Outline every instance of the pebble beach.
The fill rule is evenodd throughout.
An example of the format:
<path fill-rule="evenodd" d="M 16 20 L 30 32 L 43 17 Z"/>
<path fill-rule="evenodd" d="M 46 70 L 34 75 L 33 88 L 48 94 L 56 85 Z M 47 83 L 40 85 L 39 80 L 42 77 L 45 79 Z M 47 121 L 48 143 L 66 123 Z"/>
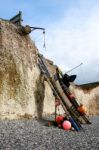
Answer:
<path fill-rule="evenodd" d="M 90 119 L 92 123 L 91 125 L 83 125 L 83 129 L 82 130 L 78 132 L 74 131 L 66 131 L 57 127 L 49 126 L 51 127 L 46 126 L 39 121 L 35 120 L 1 120 L 0 123 L 0 150 L 99 150 L 99 117 L 97 116 L 93 117 L 90 118 Z"/>

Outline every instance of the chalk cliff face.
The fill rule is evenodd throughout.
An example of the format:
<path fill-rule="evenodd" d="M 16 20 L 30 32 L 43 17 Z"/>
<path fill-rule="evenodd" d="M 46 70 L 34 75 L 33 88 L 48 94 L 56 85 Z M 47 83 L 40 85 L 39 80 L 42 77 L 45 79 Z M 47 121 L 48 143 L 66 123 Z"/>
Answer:
<path fill-rule="evenodd" d="M 73 92 L 76 97 L 78 102 L 83 104 L 86 108 L 87 110 L 87 114 L 92 115 L 99 115 L 99 86 L 94 87 L 89 89 L 84 88 L 86 89 L 84 89 L 78 86 L 72 85 L 71 88 L 72 93 Z"/>
<path fill-rule="evenodd" d="M 35 45 L 28 36 L 24 35 L 21 34 L 16 26 L 9 22 L 8 21 L 0 20 L 0 118 L 8 118 L 10 119 L 24 117 L 36 117 L 34 116 L 40 117 L 43 111 L 45 113 L 54 111 L 54 104 L 52 92 L 48 84 L 46 82 L 45 85 L 49 90 L 45 91 L 45 95 L 44 92 L 44 85 L 42 85 L 40 77 L 40 73 L 39 69 L 37 65 L 37 57 L 38 51 Z M 52 109 L 47 108 L 49 109 L 46 110 L 46 105 L 48 105 L 48 100 L 49 102 L 51 98 L 52 104 L 53 104 Z"/>
<path fill-rule="evenodd" d="M 7 21 L 0 19 L 0 118 L 3 119 L 7 118 L 10 119 L 16 119 L 25 117 L 26 118 L 37 117 L 41 117 L 43 113 L 43 115 L 54 113 L 55 109 L 55 99 L 52 92 L 50 87 L 46 81 L 42 82 L 41 77 L 40 71 L 37 64 L 38 56 L 38 51 L 35 45 L 27 35 L 23 35 L 20 31 L 18 27 L 17 27 L 13 24 Z M 74 91 L 80 101 L 84 103 L 87 107 L 89 109 L 90 107 L 89 113 L 91 113 L 91 108 L 93 108 L 93 103 L 89 104 L 90 99 L 87 95 L 86 102 L 84 96 L 85 98 L 84 92 L 74 87 Z M 52 74 L 55 70 L 54 66 L 49 63 L 47 59 L 46 61 L 49 68 Z M 79 97 L 79 92 L 81 93 Z"/>
<path fill-rule="evenodd" d="M 19 34 L 18 31 L 17 27 L 10 23 L 6 21 L 0 21 L 0 69 L 0 111 L 1 117 L 13 117 L 17 115 L 23 115 L 24 113 L 28 113 L 33 114 L 35 111 L 35 109 L 31 109 L 35 104 L 34 98 L 35 82 L 39 75 L 39 72 L 36 66 L 36 55 L 37 51 L 35 46 L 30 39 L 26 36 L 26 37 Z"/>

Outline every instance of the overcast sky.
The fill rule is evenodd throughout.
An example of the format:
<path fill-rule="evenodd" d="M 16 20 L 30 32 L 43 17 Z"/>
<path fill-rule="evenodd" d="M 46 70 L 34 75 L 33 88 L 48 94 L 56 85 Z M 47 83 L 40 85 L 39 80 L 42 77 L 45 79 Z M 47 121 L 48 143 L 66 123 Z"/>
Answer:
<path fill-rule="evenodd" d="M 43 47 L 43 36 L 42 31 L 36 31 L 32 32 L 31 36 L 32 38 L 35 42 L 41 53 L 43 53 L 46 57 L 51 59 L 53 60 L 55 64 L 59 65 L 59 66 L 63 72 L 67 72 L 70 69 L 78 65 L 82 62 L 84 64 L 78 68 L 70 73 L 71 74 L 77 74 L 77 78 L 75 82 L 79 84 L 81 84 L 91 82 L 99 81 L 99 0 L 35 0 L 0 0 L 0 18 L 3 18 L 8 19 L 20 11 L 24 12 L 23 13 L 23 23 L 24 25 L 29 24 L 30 26 L 34 26 L 43 27 L 46 29 L 46 51 Z"/>

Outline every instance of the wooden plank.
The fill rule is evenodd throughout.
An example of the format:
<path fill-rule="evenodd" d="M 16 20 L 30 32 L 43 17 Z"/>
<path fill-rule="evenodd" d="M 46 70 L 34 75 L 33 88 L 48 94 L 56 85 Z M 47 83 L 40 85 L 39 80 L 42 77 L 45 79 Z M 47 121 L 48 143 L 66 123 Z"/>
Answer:
<path fill-rule="evenodd" d="M 22 12 L 20 10 L 19 13 L 10 19 L 9 21 L 16 25 L 21 26 L 21 22 L 23 21 L 22 18 Z"/>

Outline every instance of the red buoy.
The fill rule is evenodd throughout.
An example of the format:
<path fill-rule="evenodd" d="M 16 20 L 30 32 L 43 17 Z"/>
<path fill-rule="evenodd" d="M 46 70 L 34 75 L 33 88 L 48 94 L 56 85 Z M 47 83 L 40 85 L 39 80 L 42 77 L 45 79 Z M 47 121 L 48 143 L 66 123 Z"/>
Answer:
<path fill-rule="evenodd" d="M 75 98 L 76 97 L 72 94 L 70 94 L 69 97 L 71 99 Z"/>
<path fill-rule="evenodd" d="M 56 107 L 60 105 L 60 104 L 59 100 L 55 100 L 55 105 Z"/>
<path fill-rule="evenodd" d="M 57 124 L 59 124 L 64 120 L 64 116 L 57 116 L 55 121 L 56 121 Z"/>

